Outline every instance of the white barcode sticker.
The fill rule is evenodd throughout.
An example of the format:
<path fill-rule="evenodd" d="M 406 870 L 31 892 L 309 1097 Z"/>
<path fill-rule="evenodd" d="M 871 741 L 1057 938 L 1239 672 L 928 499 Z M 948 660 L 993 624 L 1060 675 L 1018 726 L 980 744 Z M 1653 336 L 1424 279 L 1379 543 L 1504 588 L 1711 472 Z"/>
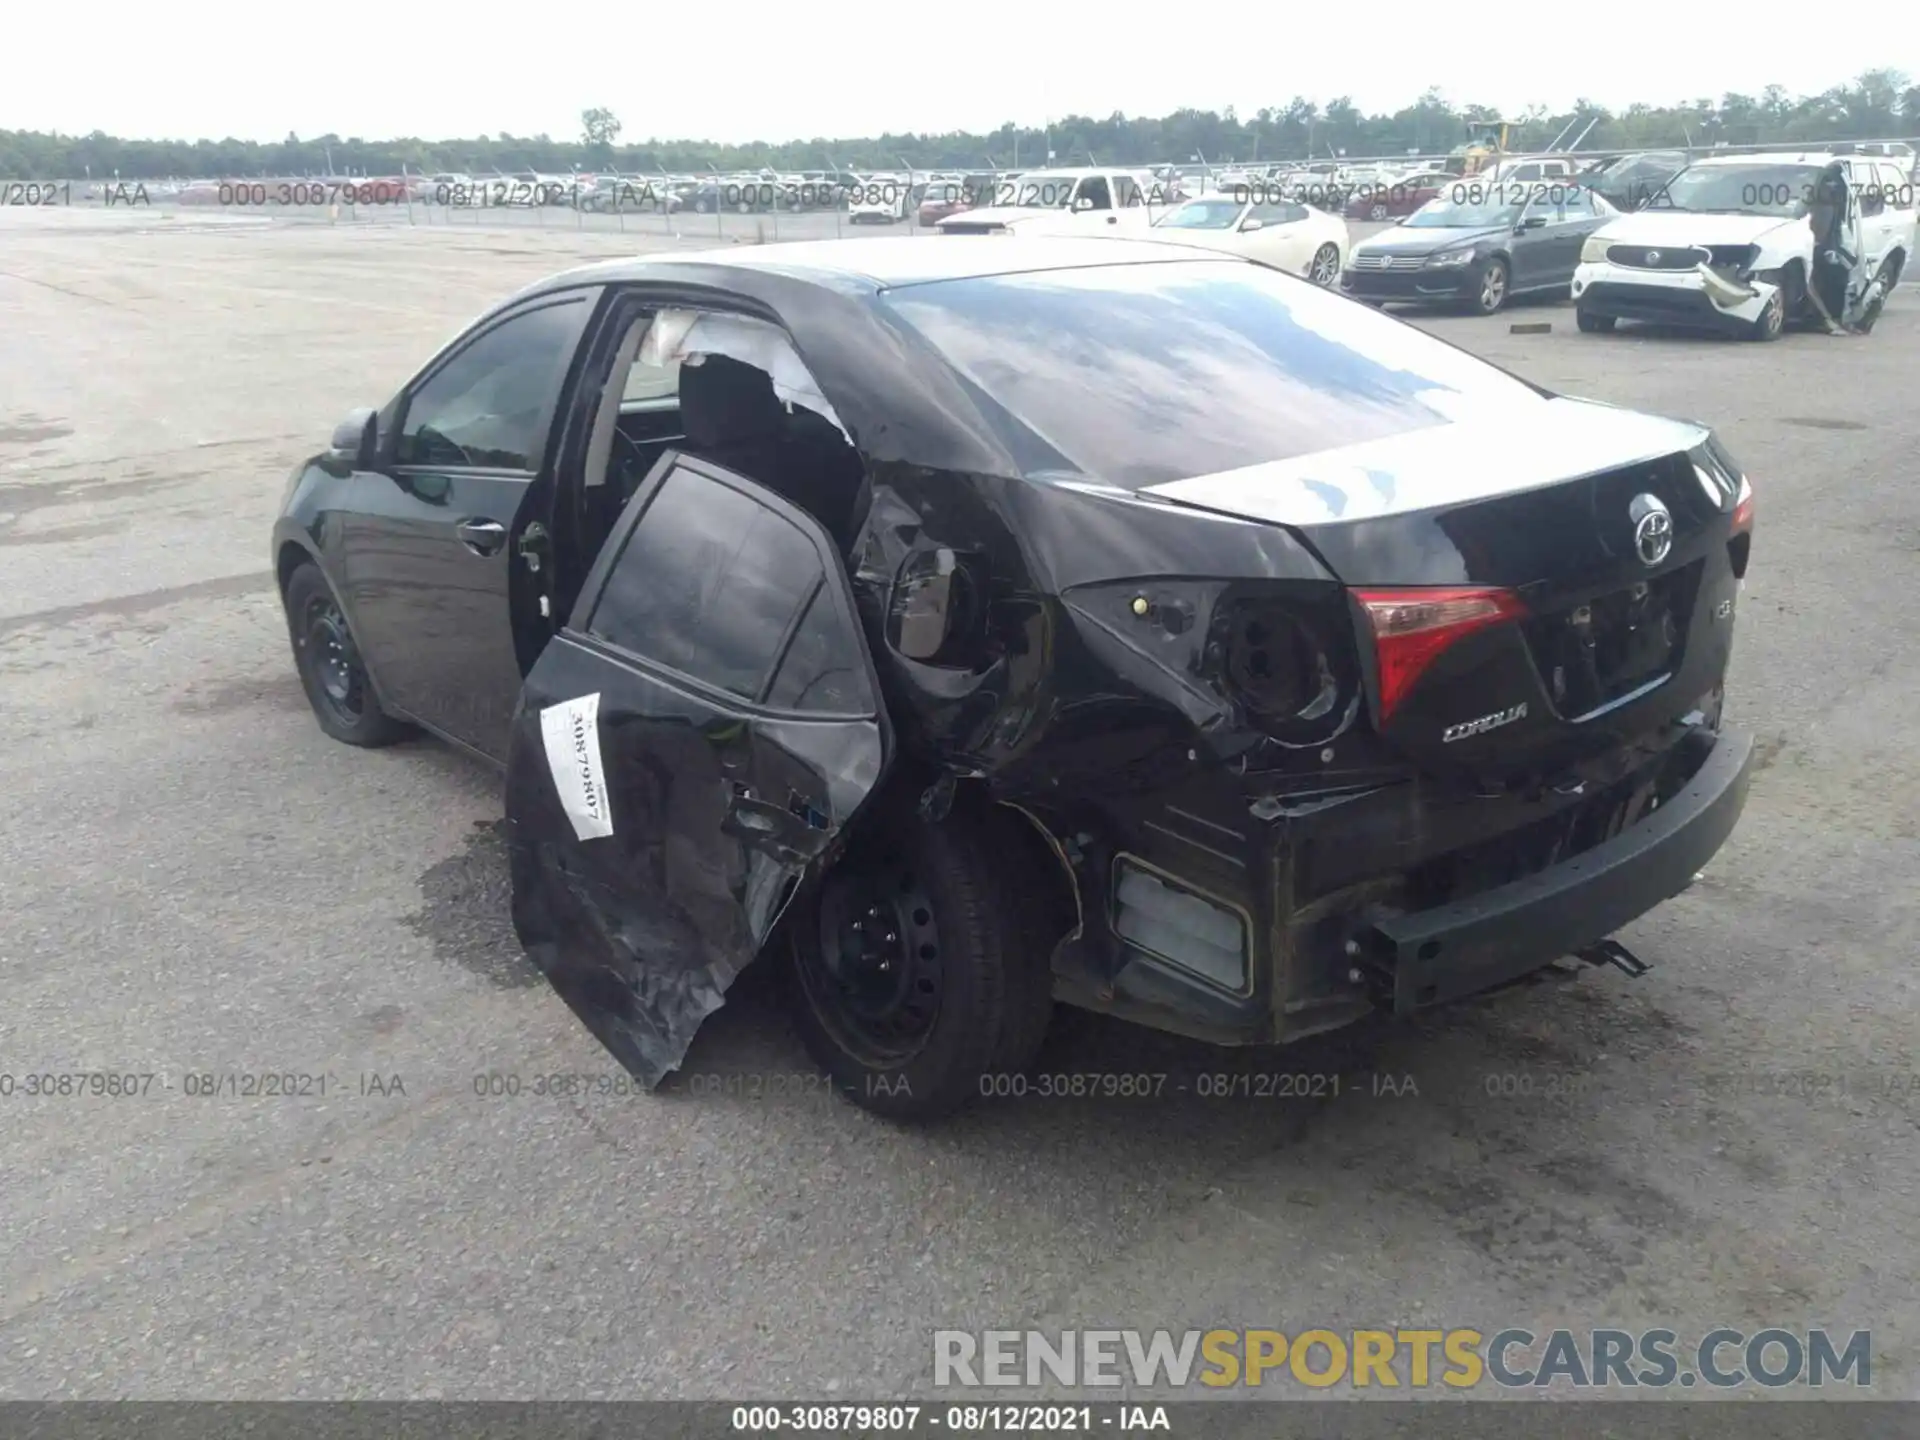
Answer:
<path fill-rule="evenodd" d="M 540 714 L 544 745 L 558 795 L 579 840 L 612 836 L 613 827 L 598 734 L 599 692 L 544 708 Z"/>

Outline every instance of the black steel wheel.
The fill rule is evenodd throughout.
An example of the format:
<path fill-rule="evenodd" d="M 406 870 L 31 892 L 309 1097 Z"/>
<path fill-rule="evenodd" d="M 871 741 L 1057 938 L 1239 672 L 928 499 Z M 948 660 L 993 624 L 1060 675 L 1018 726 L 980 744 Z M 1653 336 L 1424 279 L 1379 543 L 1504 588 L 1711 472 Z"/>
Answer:
<path fill-rule="evenodd" d="M 297 670 L 318 723 L 327 734 L 347 744 L 371 748 L 392 744 L 412 733 L 411 728 L 387 715 L 379 706 L 359 650 L 340 605 L 317 566 L 310 563 L 299 566 L 287 582 L 285 606 Z"/>
<path fill-rule="evenodd" d="M 941 937 L 928 887 L 909 860 L 898 856 L 892 861 L 836 871 L 825 884 L 817 914 L 817 945 L 804 948 L 801 962 L 810 990 L 832 1014 L 844 1045 L 866 1064 L 882 1067 L 903 1063 L 922 1048 L 933 1031 L 942 992 Z"/>
<path fill-rule="evenodd" d="M 866 1109 L 901 1120 L 934 1119 L 993 1092 L 996 1077 L 1025 1066 L 1042 1039 L 1051 1010 L 1050 947 L 1041 938 L 1022 888 L 1033 883 L 1020 864 L 1033 851 L 1010 843 L 1020 818 L 988 805 L 957 803 L 943 821 L 927 822 L 909 808 L 872 819 L 868 833 L 833 867 L 816 894 L 790 916 L 791 956 L 787 967 L 797 1027 L 809 1051 L 844 1095 Z"/>

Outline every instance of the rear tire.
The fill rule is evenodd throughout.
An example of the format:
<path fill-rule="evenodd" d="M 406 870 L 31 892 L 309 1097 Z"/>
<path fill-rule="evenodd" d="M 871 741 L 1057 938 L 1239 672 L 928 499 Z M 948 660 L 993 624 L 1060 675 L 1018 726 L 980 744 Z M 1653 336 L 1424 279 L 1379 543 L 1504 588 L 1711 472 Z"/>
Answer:
<path fill-rule="evenodd" d="M 1045 911 L 1020 881 L 1037 841 L 1016 815 L 979 804 L 957 803 L 947 819 L 932 824 L 909 811 L 874 827 L 833 867 L 820 888 L 793 916 L 788 974 L 796 1026 L 807 1049 L 841 1093 L 860 1107 L 895 1120 L 926 1121 L 954 1112 L 991 1090 L 993 1076 L 1026 1067 L 1041 1042 L 1051 1011 L 1050 946 L 1044 946 Z"/>
<path fill-rule="evenodd" d="M 1576 324 L 1579 331 L 1586 333 L 1611 333 L 1616 329 L 1617 317 L 1597 314 L 1583 308 L 1576 308 Z"/>
<path fill-rule="evenodd" d="M 383 748 L 414 735 L 413 727 L 386 714 L 379 705 L 358 648 L 335 596 L 318 566 L 310 561 L 301 563 L 290 576 L 285 593 L 285 607 L 297 671 L 320 728 L 333 739 L 362 748 Z"/>

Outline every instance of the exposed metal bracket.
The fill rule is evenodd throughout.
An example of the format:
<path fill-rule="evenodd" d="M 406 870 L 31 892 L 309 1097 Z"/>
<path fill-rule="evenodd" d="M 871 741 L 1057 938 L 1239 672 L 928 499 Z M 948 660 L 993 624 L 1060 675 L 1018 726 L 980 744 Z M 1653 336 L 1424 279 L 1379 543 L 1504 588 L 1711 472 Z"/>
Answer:
<path fill-rule="evenodd" d="M 1651 971 L 1651 965 L 1641 960 L 1617 940 L 1606 939 L 1575 953 L 1578 959 L 1590 965 L 1601 967 L 1611 966 L 1620 970 L 1631 978 L 1640 978 Z"/>

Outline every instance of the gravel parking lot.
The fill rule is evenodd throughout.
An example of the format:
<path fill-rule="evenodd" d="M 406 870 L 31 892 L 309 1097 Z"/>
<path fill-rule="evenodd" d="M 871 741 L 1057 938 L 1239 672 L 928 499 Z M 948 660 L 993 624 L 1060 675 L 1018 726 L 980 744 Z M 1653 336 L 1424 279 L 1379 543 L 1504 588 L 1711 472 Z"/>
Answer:
<path fill-rule="evenodd" d="M 895 1129 L 821 1092 L 760 976 L 706 1027 L 679 1081 L 646 1099 L 482 1096 L 484 1077 L 617 1072 L 523 960 L 509 925 L 497 778 L 436 742 L 359 753 L 322 737 L 297 684 L 267 563 L 267 534 L 288 473 L 354 404 L 383 402 L 429 352 L 497 296 L 576 260 L 713 240 L 705 227 L 555 215 L 412 225 L 84 209 L 0 213 L 0 971 L 0 1073 L 103 1071 L 163 1076 L 145 1095 L 34 1099 L 0 1081 L 0 1397 L 881 1397 L 930 1391 L 934 1328 L 1514 1326 L 1872 1329 L 1874 1395 L 1920 1399 L 1920 1057 L 1914 1054 L 1920 858 L 1920 510 L 1919 299 L 1901 291 L 1871 338 L 1792 334 L 1773 346 L 1646 334 L 1577 335 L 1565 304 L 1416 323 L 1557 389 L 1714 423 L 1755 478 L 1759 529 L 1734 674 L 1733 720 L 1758 732 L 1765 756 L 1743 824 L 1701 882 L 1625 937 L 1656 968 L 1643 980 L 1594 970 L 1300 1052 L 1223 1054 L 1077 1015 L 1058 1024 L 1043 1070 L 1341 1074 L 1318 1098 L 1001 1101 L 930 1132 Z M 324 1097 L 190 1096 L 187 1075 L 331 1076 Z M 780 218 L 780 238 L 831 232 L 837 217 Z M 702 222 L 751 237 L 755 219 Z"/>

